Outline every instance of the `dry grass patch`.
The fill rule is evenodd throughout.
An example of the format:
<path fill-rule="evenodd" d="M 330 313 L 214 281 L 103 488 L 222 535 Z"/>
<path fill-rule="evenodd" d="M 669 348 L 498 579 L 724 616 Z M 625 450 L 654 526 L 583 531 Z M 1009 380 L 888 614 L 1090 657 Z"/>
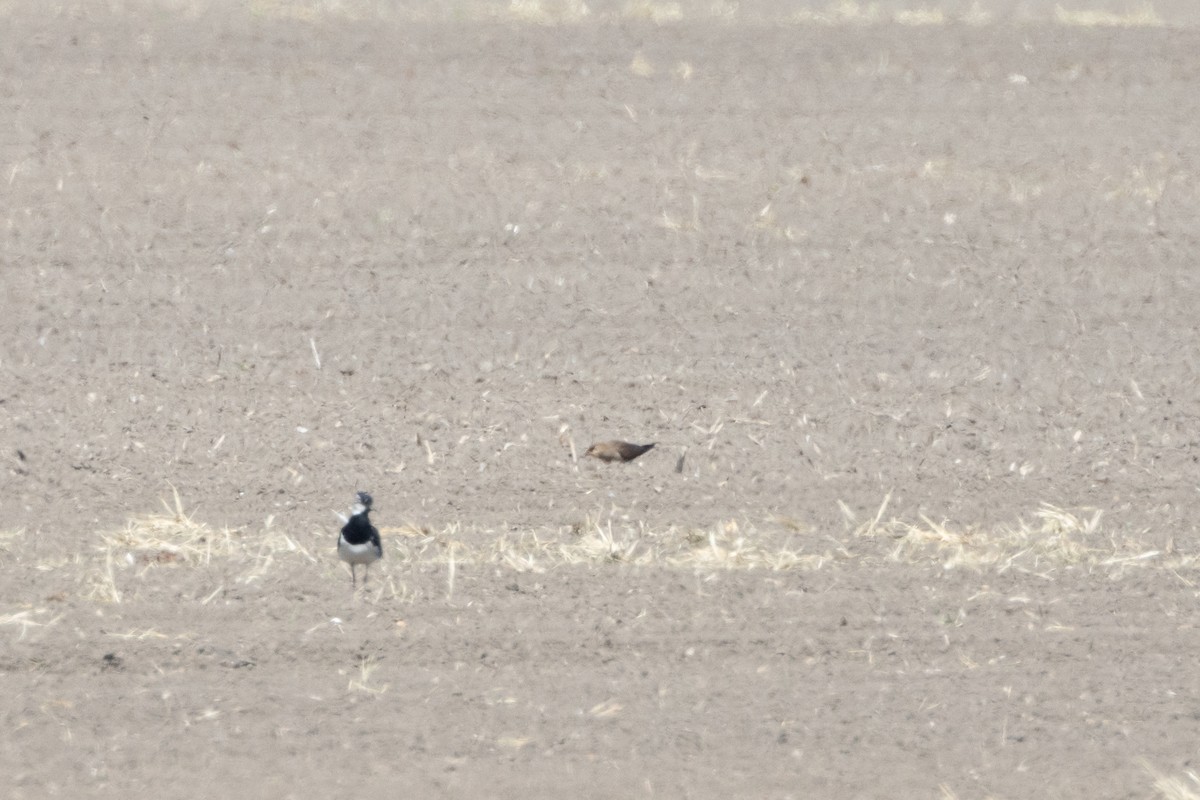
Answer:
<path fill-rule="evenodd" d="M 468 565 L 490 564 L 528 572 L 539 572 L 558 567 L 615 564 L 653 568 L 709 570 L 766 570 L 815 569 L 849 554 L 834 542 L 824 552 L 812 553 L 797 545 L 789 532 L 760 531 L 732 520 L 703 529 L 668 528 L 654 531 L 641 524 L 604 522 L 598 517 L 589 517 L 578 525 L 552 530 L 495 533 L 487 531 L 465 532 L 457 525 L 435 534 L 413 528 L 384 529 L 384 533 L 406 535 L 407 542 L 394 542 L 401 551 L 403 561 Z"/>
<path fill-rule="evenodd" d="M 910 26 L 944 25 L 947 21 L 946 16 L 940 9 L 932 8 L 917 8 L 919 9 L 901 10 L 897 11 L 893 18 L 897 24 Z"/>
<path fill-rule="evenodd" d="M 581 0 L 511 0 L 503 16 L 509 20 L 545 25 L 573 24 L 582 22 L 590 17 L 591 12 L 586 3 Z"/>
<path fill-rule="evenodd" d="M 1060 5 L 1056 5 L 1054 17 L 1056 22 L 1062 25 L 1077 27 L 1162 27 L 1165 23 L 1150 3 L 1144 3 L 1137 7 L 1122 14 L 1103 10 L 1082 9 L 1074 10 L 1067 9 Z"/>
<path fill-rule="evenodd" d="M 769 571 L 812 570 L 878 557 L 896 563 L 939 563 L 944 569 L 961 568 L 1002 573 L 1012 570 L 1047 577 L 1060 569 L 1077 568 L 1118 577 L 1130 570 L 1151 567 L 1174 570 L 1177 575 L 1200 567 L 1200 557 L 1177 554 L 1170 542 L 1163 548 L 1148 547 L 1143 534 L 1119 538 L 1101 531 L 1102 512 L 1091 509 L 1070 511 L 1046 504 L 1016 524 L 997 528 L 957 527 L 923 518 L 917 523 L 885 518 L 890 495 L 865 523 L 843 504 L 848 526 L 843 537 L 824 536 L 788 518 L 767 520 L 761 528 L 747 521 L 726 520 L 705 528 L 654 527 L 595 514 L 572 526 L 514 531 L 467 528 L 455 523 L 436 530 L 411 525 L 382 528 L 387 564 L 435 564 L 447 566 L 447 592 L 453 594 L 457 567 L 489 565 L 520 572 L 542 572 L 563 567 L 618 565 L 641 568 L 696 571 L 753 570 Z M 261 530 L 215 529 L 188 516 L 176 491 L 171 505 L 164 501 L 164 513 L 134 518 L 121 530 L 102 535 L 88 574 L 88 598 L 120 604 L 135 581 L 163 569 L 216 567 L 218 578 L 200 601 L 214 598 L 228 585 L 268 580 L 281 561 L 298 559 L 331 571 L 338 568 L 331 532 L 313 532 L 306 545 L 268 521 Z M 403 595 L 386 572 L 380 578 L 396 597 Z"/>
<path fill-rule="evenodd" d="M 1186 772 L 1186 779 L 1165 775 L 1157 770 L 1145 759 L 1141 759 L 1140 763 L 1143 768 L 1154 780 L 1154 788 L 1164 800 L 1200 800 L 1200 777 L 1193 771 Z"/>
<path fill-rule="evenodd" d="M 624 18 L 650 21 L 658 24 L 681 21 L 684 17 L 682 4 L 675 2 L 650 2 L 650 0 L 630 0 L 622 6 L 621 14 Z"/>
<path fill-rule="evenodd" d="M 1011 570 L 1046 575 L 1058 569 L 1073 567 L 1104 571 L 1115 577 L 1131 569 L 1152 566 L 1177 570 L 1195 569 L 1200 563 L 1198 557 L 1176 554 L 1170 545 L 1160 549 L 1149 546 L 1141 536 L 1105 536 L 1101 529 L 1102 511 L 1095 509 L 1066 510 L 1044 503 L 1029 519 L 1020 519 L 1016 525 L 989 529 L 974 527 L 957 528 L 922 517 L 920 525 L 897 520 L 881 525 L 878 519 L 857 531 L 859 536 L 894 539 L 895 543 L 890 553 L 891 561 L 913 562 L 935 559 L 946 569 L 963 567 L 980 571 L 1005 572 Z"/>
<path fill-rule="evenodd" d="M 865 7 L 858 3 L 847 0 L 830 3 L 827 7 L 821 10 L 804 9 L 795 13 L 792 20 L 799 23 L 829 25 L 864 24 L 876 24 L 886 20 L 877 5 L 871 4 Z"/>
<path fill-rule="evenodd" d="M 1085 542 L 1098 528 L 1101 514 L 1096 512 L 1086 520 L 1051 506 L 1045 506 L 1033 515 L 1041 524 L 1030 524 L 1022 521 L 1014 528 L 991 530 L 973 528 L 955 529 L 923 517 L 920 525 L 897 521 L 886 527 L 888 534 L 897 540 L 892 556 L 895 561 L 919 561 L 931 553 L 941 560 L 945 568 L 966 567 L 979 570 L 992 569 L 1001 572 L 1014 568 L 1036 572 L 1049 568 L 1086 562 L 1092 550 Z"/>
<path fill-rule="evenodd" d="M 0 614 L 0 629 L 16 631 L 16 640 L 25 639 L 31 629 L 45 628 L 54 625 L 62 618 L 63 614 L 51 615 L 47 608 L 29 608 L 6 614 Z"/>
<path fill-rule="evenodd" d="M 243 567 L 234 579 L 238 583 L 247 583 L 260 579 L 269 573 L 277 558 L 284 555 L 296 555 L 315 562 L 315 557 L 291 536 L 273 526 L 273 518 L 268 518 L 262 531 L 252 536 L 240 529 L 215 529 L 205 523 L 196 521 L 185 512 L 178 492 L 172 488 L 174 507 L 163 501 L 164 513 L 147 515 L 130 520 L 122 530 L 101 534 L 97 562 L 91 573 L 88 597 L 108 602 L 122 603 L 123 593 L 120 587 L 125 572 L 139 577 L 154 569 L 180 567 L 208 567 L 216 561 L 226 563 L 237 560 Z"/>
<path fill-rule="evenodd" d="M 348 685 L 348 691 L 366 693 L 372 695 L 380 695 L 386 692 L 390 685 L 386 684 L 378 685 L 373 676 L 380 666 L 380 660 L 372 655 L 360 654 L 357 659 L 357 675 L 350 679 Z"/>

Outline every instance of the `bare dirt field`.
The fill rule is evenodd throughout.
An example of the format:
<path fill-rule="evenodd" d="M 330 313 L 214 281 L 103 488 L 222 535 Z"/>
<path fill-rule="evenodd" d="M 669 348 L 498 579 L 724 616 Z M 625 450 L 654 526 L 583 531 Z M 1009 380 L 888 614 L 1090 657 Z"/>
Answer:
<path fill-rule="evenodd" d="M 1023 4 L 946 3 L 942 7 L 610 3 L 340 4 L 263 2 L 240 6 L 0 3 L 0 286 L 0 795 L 7 797 L 1114 797 L 1200 798 L 1200 429 L 1200 188 L 1200 26 L 1183 5 L 1027 10 Z M 358 595 L 334 553 L 337 518 L 360 488 L 373 492 L 386 555 Z M 589 442 L 617 437 L 659 445 L 630 465 L 581 458 Z"/>

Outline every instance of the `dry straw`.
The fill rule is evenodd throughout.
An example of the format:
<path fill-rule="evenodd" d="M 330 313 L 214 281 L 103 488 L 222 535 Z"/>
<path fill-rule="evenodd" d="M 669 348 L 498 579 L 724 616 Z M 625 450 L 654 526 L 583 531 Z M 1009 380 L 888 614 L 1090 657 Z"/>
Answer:
<path fill-rule="evenodd" d="M 378 669 L 380 665 L 379 659 L 371 655 L 359 655 L 357 661 L 357 676 L 349 680 L 348 691 L 357 692 L 362 692 L 373 695 L 381 695 L 387 691 L 390 684 L 377 685 L 373 679 L 374 674 Z"/>
<path fill-rule="evenodd" d="M 1152 566 L 1178 570 L 1193 570 L 1198 564 L 1197 557 L 1175 553 L 1170 545 L 1160 549 L 1145 544 L 1146 531 L 1121 537 L 1104 535 L 1101 528 L 1102 512 L 1097 509 L 1067 510 L 1044 503 L 1029 519 L 1022 519 L 1014 526 L 1001 526 L 994 528 L 954 527 L 922 517 L 919 525 L 897 520 L 882 526 L 877 521 L 863 528 L 861 535 L 895 540 L 889 558 L 897 562 L 940 561 L 943 567 L 1006 572 L 1011 570 L 1046 575 L 1058 569 L 1075 567 L 1091 571 L 1100 570 L 1116 577 L 1131 569 Z"/>
<path fill-rule="evenodd" d="M 616 524 L 596 516 L 570 527 L 554 530 L 494 533 L 483 530 L 466 534 L 456 525 L 437 535 L 412 528 L 383 530 L 385 534 L 405 534 L 408 540 L 396 544 L 404 561 L 465 565 L 497 565 L 524 572 L 539 572 L 554 568 L 611 564 L 650 568 L 713 570 L 761 569 L 775 571 L 801 568 L 816 569 L 834 558 L 830 553 L 806 553 L 778 535 L 759 535 L 753 530 L 744 532 L 737 521 L 730 520 L 702 530 L 671 527 L 654 531 L 641 524 Z"/>
<path fill-rule="evenodd" d="M 446 596 L 453 597 L 457 572 L 465 566 L 491 565 L 519 572 L 541 572 L 556 568 L 613 565 L 635 568 L 701 571 L 752 570 L 772 571 L 817 570 L 833 564 L 880 557 L 894 563 L 936 563 L 947 569 L 1028 573 L 1047 577 L 1062 569 L 1081 569 L 1118 577 L 1130 570 L 1151 567 L 1170 569 L 1179 577 L 1198 566 L 1198 557 L 1178 554 L 1169 542 L 1163 549 L 1146 546 L 1146 532 L 1118 537 L 1102 531 L 1103 513 L 1094 509 L 1069 510 L 1046 504 L 1010 527 L 958 527 L 922 516 L 918 523 L 885 518 L 891 498 L 889 494 L 866 523 L 843 502 L 848 528 L 841 538 L 817 535 L 793 520 L 773 517 L 758 527 L 748 521 L 726 520 L 704 528 L 672 526 L 657 529 L 597 513 L 572 526 L 518 531 L 463 527 L 454 523 L 435 531 L 410 525 L 382 529 L 390 563 L 445 565 L 447 574 Z M 304 562 L 335 570 L 337 561 L 317 549 L 328 532 L 312 533 L 310 549 L 268 519 L 261 530 L 215 529 L 188 516 L 178 493 L 172 487 L 173 505 L 164 501 L 164 513 L 133 518 L 123 529 L 102 535 L 89 575 L 89 598 L 119 604 L 140 579 L 159 569 L 215 569 L 214 589 L 204 588 L 199 601 L 207 603 L 222 593 L 227 583 L 245 584 L 267 579 L 280 564 Z M 383 579 L 397 597 L 403 594 L 385 573 Z"/>
<path fill-rule="evenodd" d="M 1200 800 L 1200 777 L 1192 769 L 1186 772 L 1186 779 L 1164 775 L 1153 767 L 1146 759 L 1139 759 L 1141 766 L 1154 779 L 1154 788 L 1164 800 Z"/>
<path fill-rule="evenodd" d="M 155 569 L 177 567 L 208 567 L 219 561 L 224 566 L 236 562 L 239 568 L 233 579 L 236 583 L 249 583 L 266 576 L 279 556 L 297 556 L 315 562 L 314 556 L 294 538 L 273 526 L 273 517 L 267 520 L 261 532 L 252 537 L 241 530 L 227 528 L 215 529 L 205 523 L 196 521 L 185 512 L 178 491 L 172 486 L 174 507 L 163 500 L 164 513 L 132 518 L 123 529 L 101 535 L 97 563 L 91 573 L 90 598 L 119 604 L 124 598 L 118 575 L 129 572 L 139 577 Z M 219 587 L 204 600 L 209 600 L 224 587 Z"/>
<path fill-rule="evenodd" d="M 42 628 L 52 626 L 64 616 L 60 614 L 51 617 L 47 608 L 36 609 L 28 609 L 8 614 L 0 614 L 0 628 L 6 628 L 11 627 L 15 630 L 19 630 L 17 641 L 25 639 L 31 629 Z"/>

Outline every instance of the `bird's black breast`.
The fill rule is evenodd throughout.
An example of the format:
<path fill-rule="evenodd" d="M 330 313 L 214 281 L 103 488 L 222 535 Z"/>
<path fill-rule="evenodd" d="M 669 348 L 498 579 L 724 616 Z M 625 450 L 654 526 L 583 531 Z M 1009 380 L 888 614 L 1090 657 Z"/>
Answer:
<path fill-rule="evenodd" d="M 363 513 L 351 517 L 341 530 L 341 536 L 348 544 L 355 545 L 365 544 L 369 542 L 377 545 L 381 544 L 378 531 L 370 522 L 367 514 Z"/>

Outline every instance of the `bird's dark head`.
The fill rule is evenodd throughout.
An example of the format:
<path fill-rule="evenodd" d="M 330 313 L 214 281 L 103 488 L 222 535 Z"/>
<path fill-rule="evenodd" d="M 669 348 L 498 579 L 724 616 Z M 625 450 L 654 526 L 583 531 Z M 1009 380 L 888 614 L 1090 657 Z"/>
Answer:
<path fill-rule="evenodd" d="M 363 511 L 370 511 L 373 503 L 373 498 L 368 492 L 358 491 L 357 496 L 358 502 Z"/>

